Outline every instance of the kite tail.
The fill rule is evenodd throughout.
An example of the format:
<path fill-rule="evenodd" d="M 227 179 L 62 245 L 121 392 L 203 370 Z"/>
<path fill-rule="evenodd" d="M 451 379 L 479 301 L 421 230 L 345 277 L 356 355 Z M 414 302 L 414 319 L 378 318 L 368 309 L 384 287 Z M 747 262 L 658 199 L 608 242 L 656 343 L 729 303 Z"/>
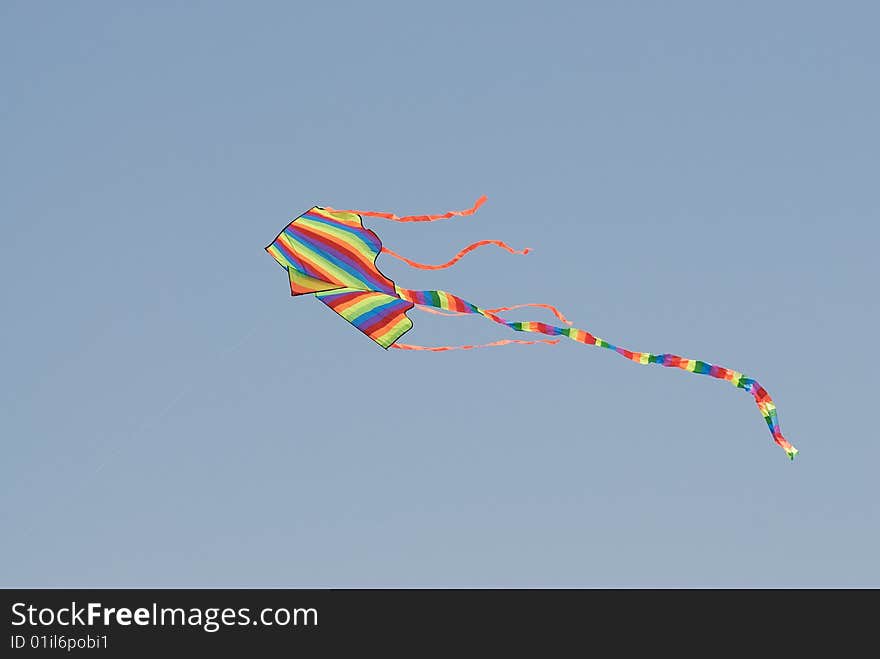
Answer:
<path fill-rule="evenodd" d="M 472 215 L 487 201 L 487 197 L 483 194 L 474 204 L 471 208 L 459 211 L 450 211 L 442 214 L 432 215 L 421 215 L 401 216 L 391 213 L 357 210 L 351 210 L 339 211 L 325 206 L 325 210 L 332 212 L 337 212 L 354 213 L 361 216 L 381 218 L 398 222 L 429 222 L 438 220 L 447 219 L 457 216 L 467 216 Z"/>
<path fill-rule="evenodd" d="M 555 345 L 559 343 L 559 339 L 518 340 L 515 339 L 505 339 L 486 344 L 474 345 L 446 346 L 424 346 L 399 343 L 394 343 L 388 347 L 404 350 L 439 352 L 454 350 L 466 350 L 491 347 L 514 344 L 530 345 L 541 344 Z"/>
<path fill-rule="evenodd" d="M 486 311 L 495 314 L 502 312 L 514 310 L 522 308 L 542 308 L 550 311 L 562 322 L 569 326 L 573 323 L 568 319 L 553 305 L 538 303 L 526 303 L 524 304 L 518 304 L 510 306 L 487 309 Z M 432 307 L 423 305 L 416 305 L 420 310 L 434 314 L 449 317 L 455 317 L 469 315 L 468 313 L 449 311 L 448 312 L 440 311 Z"/>
<path fill-rule="evenodd" d="M 495 245 L 505 250 L 511 254 L 522 255 L 528 254 L 532 248 L 526 248 L 522 250 L 517 250 L 511 247 L 502 241 L 494 240 L 483 240 L 474 243 L 461 250 L 451 259 L 443 264 L 435 265 L 425 264 L 414 261 L 400 255 L 386 247 L 382 247 L 382 252 L 400 260 L 415 268 L 425 270 L 440 270 L 450 267 L 459 261 L 467 254 L 483 246 L 490 245 Z"/>
<path fill-rule="evenodd" d="M 619 347 L 578 328 L 570 327 L 559 327 L 539 322 L 506 321 L 491 310 L 481 308 L 445 291 L 433 290 L 416 291 L 397 287 L 397 292 L 400 297 L 415 304 L 461 314 L 478 314 L 516 331 L 538 333 L 551 336 L 564 336 L 577 342 L 611 350 L 635 363 L 644 364 L 658 364 L 665 367 L 673 367 L 727 381 L 751 394 L 769 429 L 775 443 L 781 447 L 792 461 L 799 451 L 785 439 L 780 428 L 775 404 L 769 394 L 756 380 L 746 377 L 742 373 L 703 361 L 690 359 L 669 353 L 659 354 L 632 351 Z"/>

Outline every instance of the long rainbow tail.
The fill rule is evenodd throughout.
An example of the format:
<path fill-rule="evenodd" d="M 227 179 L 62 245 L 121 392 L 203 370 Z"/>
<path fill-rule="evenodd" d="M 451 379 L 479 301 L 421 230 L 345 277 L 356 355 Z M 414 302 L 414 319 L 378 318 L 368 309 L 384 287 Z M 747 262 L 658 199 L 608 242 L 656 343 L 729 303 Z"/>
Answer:
<path fill-rule="evenodd" d="M 445 291 L 433 290 L 418 291 L 396 287 L 398 296 L 417 305 L 422 310 L 454 316 L 477 314 L 516 331 L 537 333 L 552 336 L 564 336 L 577 342 L 612 350 L 624 357 L 639 364 L 657 364 L 667 367 L 673 367 L 727 381 L 751 394 L 768 426 L 774 440 L 792 460 L 799 451 L 783 437 L 779 424 L 775 404 L 767 391 L 755 380 L 730 369 L 698 360 L 689 359 L 669 353 L 657 354 L 627 350 L 596 337 L 590 333 L 570 326 L 570 321 L 552 305 L 532 304 L 483 309 Z M 417 262 L 384 247 L 382 252 L 421 270 L 438 270 L 451 267 L 467 254 L 483 246 L 494 245 L 513 254 L 528 254 L 531 249 L 515 250 L 505 243 L 495 240 L 482 240 L 466 247 L 445 263 L 434 265 Z M 472 215 L 488 200 L 485 195 L 479 198 L 470 209 L 433 215 L 398 216 L 392 213 L 356 210 L 348 211 L 362 216 L 381 218 L 398 222 L 428 222 Z M 559 327 L 539 322 L 514 322 L 503 319 L 497 313 L 527 306 L 547 308 L 569 327 Z M 517 343 L 525 344 L 556 343 L 559 339 L 531 341 L 504 340 L 482 345 L 428 347 L 394 343 L 390 347 L 406 350 L 419 350 L 437 352 L 460 349 L 464 350 Z"/>
<path fill-rule="evenodd" d="M 478 314 L 516 331 L 536 333 L 552 336 L 563 336 L 580 343 L 608 349 L 638 364 L 657 364 L 667 367 L 673 367 L 727 381 L 752 395 L 770 430 L 774 442 L 784 450 L 792 461 L 798 451 L 782 434 L 779 423 L 775 404 L 769 394 L 757 381 L 738 372 L 724 367 L 667 353 L 661 354 L 631 351 L 612 344 L 583 330 L 572 327 L 560 327 L 540 322 L 522 322 L 506 320 L 491 310 L 483 309 L 448 292 L 439 290 L 413 290 L 396 287 L 396 291 L 401 298 L 423 307 L 436 309 L 458 315 Z M 406 349 L 415 349 L 408 345 Z"/>

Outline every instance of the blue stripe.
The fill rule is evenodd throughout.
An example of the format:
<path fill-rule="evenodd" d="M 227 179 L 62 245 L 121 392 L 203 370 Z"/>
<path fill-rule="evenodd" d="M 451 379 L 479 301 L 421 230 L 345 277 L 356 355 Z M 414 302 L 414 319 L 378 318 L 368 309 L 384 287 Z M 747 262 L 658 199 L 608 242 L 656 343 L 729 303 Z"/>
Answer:
<path fill-rule="evenodd" d="M 288 263 L 288 267 L 292 266 L 296 269 L 310 276 L 315 276 L 315 273 L 306 272 L 304 266 L 293 252 L 292 252 L 281 242 L 280 238 L 272 243 L 281 253 L 283 257 Z M 320 278 L 321 274 L 317 276 Z"/>
<path fill-rule="evenodd" d="M 271 244 L 279 253 L 277 258 L 275 254 L 270 254 L 278 261 L 279 259 L 283 260 L 282 266 L 285 267 L 297 266 L 290 259 L 282 245 L 276 241 L 276 243 Z"/>
<path fill-rule="evenodd" d="M 373 308 L 350 320 L 350 322 L 359 328 L 364 325 L 368 324 L 374 320 L 381 317 L 385 317 L 408 306 L 408 304 L 398 299 L 393 299 L 387 303 Z"/>
<path fill-rule="evenodd" d="M 285 232 L 289 239 L 295 243 L 299 243 L 309 248 L 318 254 L 324 259 L 336 265 L 345 271 L 358 281 L 365 285 L 366 288 L 386 292 L 390 289 L 387 284 L 378 280 L 365 278 L 366 273 L 360 265 L 351 262 L 346 256 L 330 246 L 319 245 L 312 242 L 305 237 L 293 231 L 286 230 Z M 312 276 L 322 277 L 322 275 L 317 274 Z"/>
<path fill-rule="evenodd" d="M 381 251 L 382 243 L 377 239 L 374 240 L 372 235 L 364 227 L 353 227 L 321 217 L 315 216 L 306 213 L 299 217 L 323 224 L 330 227 L 343 230 L 359 240 L 371 251 L 377 253 Z"/>

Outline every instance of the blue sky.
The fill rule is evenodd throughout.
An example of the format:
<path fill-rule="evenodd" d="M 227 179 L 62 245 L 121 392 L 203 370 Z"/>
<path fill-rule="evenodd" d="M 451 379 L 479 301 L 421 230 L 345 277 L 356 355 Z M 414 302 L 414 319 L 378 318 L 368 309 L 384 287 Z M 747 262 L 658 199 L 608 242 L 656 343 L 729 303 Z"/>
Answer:
<path fill-rule="evenodd" d="M 878 324 L 878 215 L 880 10 L 870 2 L 612 3 L 218 3 L 4 2 L 0 8 L 0 200 L 2 293 L 0 423 L 0 584 L 12 586 L 612 586 L 880 585 L 880 494 L 876 424 L 868 420 L 878 392 L 873 350 Z M 535 249 L 525 258 L 486 248 L 446 272 L 420 272 L 383 256 L 379 267 L 404 287 L 447 289 L 487 308 L 531 301 L 558 305 L 578 326 L 629 349 L 681 354 L 734 368 L 760 380 L 776 399 L 784 432 L 802 452 L 793 465 L 772 442 L 750 396 L 723 383 L 669 369 L 635 366 L 610 353 L 572 344 L 436 354 L 382 351 L 314 299 L 290 299 L 285 276 L 263 250 L 288 221 L 313 204 L 420 214 L 467 207 L 483 193 L 490 201 L 474 217 L 415 226 L 368 220 L 387 246 L 418 261 L 443 262 L 469 242 L 489 238 Z M 415 312 L 407 342 L 431 345 L 521 338 L 481 319 L 444 319 Z M 551 321 L 542 311 L 511 317 Z"/>

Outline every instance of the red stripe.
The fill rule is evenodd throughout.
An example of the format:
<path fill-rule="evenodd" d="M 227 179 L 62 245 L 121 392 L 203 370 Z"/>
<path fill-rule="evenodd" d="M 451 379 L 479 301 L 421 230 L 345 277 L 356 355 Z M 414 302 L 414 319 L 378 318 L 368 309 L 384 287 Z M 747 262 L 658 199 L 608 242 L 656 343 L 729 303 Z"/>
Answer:
<path fill-rule="evenodd" d="M 331 307 L 335 309 L 336 305 L 341 305 L 351 301 L 363 295 L 363 292 L 347 292 L 343 293 L 335 294 L 331 297 L 325 297 L 321 299 Z"/>
<path fill-rule="evenodd" d="M 378 270 L 373 260 L 365 259 L 363 254 L 349 247 L 346 243 L 329 238 L 304 225 L 294 225 L 292 228 L 295 233 L 301 233 L 312 241 L 326 247 L 331 247 L 342 253 L 354 261 L 353 266 L 374 283 L 383 284 L 387 287 L 393 287 L 393 283 L 382 275 Z"/>
<path fill-rule="evenodd" d="M 769 394 L 761 385 L 757 385 L 755 390 L 752 392 L 755 399 L 759 402 L 772 401 Z"/>
<path fill-rule="evenodd" d="M 457 312 L 469 313 L 473 313 L 470 309 L 462 299 L 454 295 L 446 293 L 446 297 L 449 301 L 450 309 Z"/>
<path fill-rule="evenodd" d="M 406 308 L 401 308 L 390 310 L 386 314 L 378 318 L 371 324 L 359 329 L 371 337 L 377 334 L 381 334 L 386 329 L 400 320 L 400 316 L 405 315 L 405 312 L 412 308 L 411 302 Z"/>
<path fill-rule="evenodd" d="M 282 242 L 281 237 L 293 223 L 290 224 L 279 236 L 273 244 L 277 248 L 293 263 L 302 267 L 302 263 L 298 256 Z"/>
<path fill-rule="evenodd" d="M 307 267 L 317 271 L 318 275 L 316 278 L 335 283 L 339 283 L 341 287 L 345 285 L 337 280 L 334 274 L 321 267 L 320 263 L 315 261 L 303 261 L 283 243 L 280 236 L 273 244 L 290 257 L 290 260 L 297 265 L 301 271 L 307 270 Z M 304 272 L 309 276 L 315 276 L 310 273 Z"/>
<path fill-rule="evenodd" d="M 460 298 L 456 297 L 455 300 L 455 311 L 462 313 L 470 314 L 479 313 L 474 311 L 472 307 L 467 302 Z"/>

